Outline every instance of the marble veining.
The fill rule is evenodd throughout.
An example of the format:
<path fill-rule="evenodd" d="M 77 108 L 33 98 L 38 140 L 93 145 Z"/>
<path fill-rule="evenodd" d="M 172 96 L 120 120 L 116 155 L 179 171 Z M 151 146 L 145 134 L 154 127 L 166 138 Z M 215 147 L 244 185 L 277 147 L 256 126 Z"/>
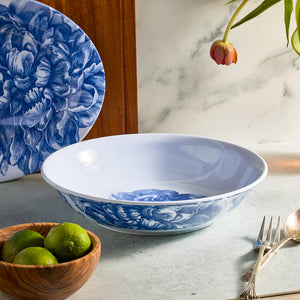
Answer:
<path fill-rule="evenodd" d="M 283 3 L 279 3 L 259 17 L 231 31 L 229 39 L 238 51 L 238 61 L 236 65 L 226 66 L 218 66 L 209 56 L 209 49 L 212 42 L 217 39 L 221 39 L 227 23 L 231 16 L 236 4 L 223 7 L 227 1 L 214 0 L 210 1 L 180 0 L 149 1 L 139 0 L 136 4 L 137 32 L 137 49 L 139 112 L 139 132 L 166 132 L 192 134 L 225 140 L 240 144 L 249 145 L 274 142 L 293 142 L 297 140 L 300 123 L 298 116 L 300 109 L 298 81 L 300 60 L 290 46 L 286 47 L 286 41 L 283 14 Z M 262 1 L 249 1 L 245 8 L 244 15 Z M 292 19 L 291 32 L 294 28 Z"/>

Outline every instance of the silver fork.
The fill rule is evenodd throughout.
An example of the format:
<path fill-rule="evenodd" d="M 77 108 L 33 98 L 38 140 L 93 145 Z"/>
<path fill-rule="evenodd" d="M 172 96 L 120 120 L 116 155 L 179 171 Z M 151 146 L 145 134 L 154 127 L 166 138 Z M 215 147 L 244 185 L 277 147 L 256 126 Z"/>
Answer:
<path fill-rule="evenodd" d="M 273 241 L 271 238 L 272 238 L 272 223 L 273 217 L 271 217 L 267 233 L 265 240 L 263 240 L 263 236 L 265 223 L 265 218 L 264 216 L 262 223 L 259 233 L 258 238 L 255 245 L 255 249 L 259 247 L 259 253 L 255 264 L 251 273 L 251 276 L 247 285 L 240 297 L 247 299 L 255 299 L 259 298 L 256 294 L 256 279 L 262 258 L 266 249 L 270 249 L 274 244 L 274 243 L 278 237 L 280 230 L 280 216 L 278 219 L 276 231 Z"/>
<path fill-rule="evenodd" d="M 278 219 L 275 233 L 274 237 L 272 241 L 270 239 L 269 244 L 265 246 L 265 250 L 264 253 L 265 253 L 275 246 L 280 242 L 280 230 L 281 220 L 279 215 Z M 264 216 L 261 226 L 257 239 L 254 245 L 253 249 L 257 251 L 261 248 L 264 230 L 265 221 L 265 217 Z M 256 264 L 254 264 L 242 277 L 243 282 L 247 282 L 249 281 Z M 264 256 L 259 267 L 260 269 L 264 264 L 265 266 L 264 260 Z M 271 217 L 270 224 L 271 226 L 273 218 L 273 217 Z M 270 234 L 271 236 L 271 231 Z"/>

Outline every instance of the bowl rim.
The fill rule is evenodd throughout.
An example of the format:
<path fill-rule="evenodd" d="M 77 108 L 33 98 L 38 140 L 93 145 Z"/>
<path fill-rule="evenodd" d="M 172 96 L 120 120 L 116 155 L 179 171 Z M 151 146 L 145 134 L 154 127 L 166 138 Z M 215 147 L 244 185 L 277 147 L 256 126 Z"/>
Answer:
<path fill-rule="evenodd" d="M 162 133 L 136 133 L 132 134 L 125 134 L 108 136 L 90 139 L 70 145 L 56 151 L 46 158 L 41 167 L 41 174 L 44 180 L 58 191 L 63 193 L 68 194 L 85 199 L 92 200 L 98 202 L 127 205 L 135 205 L 146 206 L 175 205 L 192 204 L 233 197 L 246 192 L 250 190 L 262 182 L 268 174 L 268 166 L 265 160 L 260 155 L 246 147 L 222 140 L 218 139 L 186 134 Z M 46 175 L 47 171 L 45 170 L 48 160 L 58 152 L 67 151 L 68 148 L 81 147 L 78 145 L 93 143 L 98 140 L 112 139 L 116 139 L 120 137 L 125 138 L 128 136 L 162 136 L 186 138 L 200 139 L 223 144 L 233 148 L 237 148 L 243 152 L 251 154 L 261 165 L 262 174 L 258 178 L 251 183 L 241 188 L 229 192 L 217 194 L 212 196 L 205 196 L 200 198 L 196 198 L 188 200 L 179 200 L 157 201 L 144 201 L 124 200 L 120 200 L 104 198 L 91 195 L 88 195 L 68 189 L 56 183 Z"/>
<path fill-rule="evenodd" d="M 16 264 L 8 262 L 3 261 L 1 255 L 0 258 L 0 266 L 17 268 L 24 269 L 45 269 L 54 268 L 52 269 L 59 268 L 72 264 L 74 264 L 82 260 L 87 259 L 88 256 L 92 255 L 96 255 L 100 250 L 101 253 L 101 242 L 98 236 L 92 232 L 84 228 L 88 234 L 90 236 L 93 247 L 88 253 L 81 257 L 70 261 L 58 263 L 59 264 L 43 265 L 32 265 Z M 0 237 L 1 235 L 1 231 L 6 230 L 12 228 L 20 227 L 20 230 L 26 229 L 28 227 L 33 226 L 37 226 L 48 225 L 53 227 L 54 226 L 59 224 L 61 223 L 53 222 L 34 222 L 30 223 L 25 223 L 13 225 L 1 228 L 0 231 Z"/>

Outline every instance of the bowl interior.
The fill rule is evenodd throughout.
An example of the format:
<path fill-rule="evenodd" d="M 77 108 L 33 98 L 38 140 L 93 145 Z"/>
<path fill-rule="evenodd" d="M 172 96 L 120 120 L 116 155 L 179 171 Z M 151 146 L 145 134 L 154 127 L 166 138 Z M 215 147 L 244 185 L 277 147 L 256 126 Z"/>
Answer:
<path fill-rule="evenodd" d="M 59 190 L 96 198 L 108 199 L 119 193 L 147 189 L 159 189 L 176 191 L 180 193 L 196 195 L 198 198 L 223 194 L 245 188 L 262 180 L 267 171 L 266 165 L 263 159 L 251 151 L 236 145 L 216 140 L 191 136 L 160 134 L 135 134 L 106 137 L 90 140 L 69 146 L 54 153 L 47 158 L 42 167 L 42 174 L 45 180 Z"/>

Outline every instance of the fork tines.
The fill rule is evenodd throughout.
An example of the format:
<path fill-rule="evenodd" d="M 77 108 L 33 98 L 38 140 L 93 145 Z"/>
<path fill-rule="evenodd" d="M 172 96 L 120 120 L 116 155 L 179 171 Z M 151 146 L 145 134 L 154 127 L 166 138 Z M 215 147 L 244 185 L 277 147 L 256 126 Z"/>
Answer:
<path fill-rule="evenodd" d="M 280 221 L 281 223 L 280 216 L 279 215 L 278 219 L 275 233 L 273 241 L 271 238 L 272 238 L 272 225 L 273 217 L 270 218 L 270 221 L 267 233 L 266 240 L 265 238 L 266 244 L 265 242 L 266 248 L 265 246 L 266 251 L 271 249 L 274 246 L 280 241 Z M 265 222 L 266 217 L 264 216 L 258 236 L 256 242 L 254 246 L 254 250 L 259 250 L 261 247 L 263 239 L 264 232 Z"/>

